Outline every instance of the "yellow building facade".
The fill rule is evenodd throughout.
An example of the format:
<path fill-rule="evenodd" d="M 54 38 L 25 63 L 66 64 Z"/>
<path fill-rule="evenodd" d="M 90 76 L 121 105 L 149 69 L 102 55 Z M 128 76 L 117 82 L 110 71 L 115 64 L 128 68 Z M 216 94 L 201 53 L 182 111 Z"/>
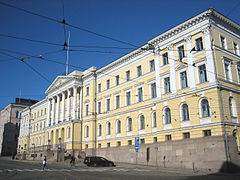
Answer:
<path fill-rule="evenodd" d="M 207 165 L 218 170 L 223 162 L 230 161 L 238 164 L 240 160 L 236 154 L 240 151 L 240 126 L 239 122 L 240 106 L 240 26 L 213 9 L 209 9 L 154 38 L 141 47 L 109 64 L 97 70 L 93 67 L 83 72 L 75 71 L 65 76 L 58 76 L 52 84 L 46 91 L 47 95 L 45 99 L 22 112 L 22 126 L 28 122 L 29 126 L 21 127 L 18 147 L 20 153 L 38 153 L 38 157 L 46 152 L 54 159 L 59 159 L 56 154 L 73 154 L 80 159 L 86 155 L 101 155 L 120 162 L 136 163 L 136 156 L 141 164 L 149 163 L 153 165 L 167 165 L 173 167 L 183 167 L 190 168 L 195 162 L 195 167 L 202 168 Z M 135 153 L 134 146 L 136 137 L 139 138 L 140 145 L 139 152 Z M 203 157 L 207 158 L 204 163 Z"/>

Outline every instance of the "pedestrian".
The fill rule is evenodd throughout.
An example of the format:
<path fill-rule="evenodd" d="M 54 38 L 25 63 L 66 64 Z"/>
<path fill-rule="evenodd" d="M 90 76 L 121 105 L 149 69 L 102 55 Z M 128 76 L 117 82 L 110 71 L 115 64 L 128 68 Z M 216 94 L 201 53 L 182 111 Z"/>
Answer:
<path fill-rule="evenodd" d="M 43 171 L 46 167 L 47 168 L 46 160 L 47 162 L 46 157 L 47 156 L 44 156 L 43 161 Z"/>
<path fill-rule="evenodd" d="M 75 157 L 73 156 L 71 156 L 70 165 L 70 167 L 75 166 Z"/>

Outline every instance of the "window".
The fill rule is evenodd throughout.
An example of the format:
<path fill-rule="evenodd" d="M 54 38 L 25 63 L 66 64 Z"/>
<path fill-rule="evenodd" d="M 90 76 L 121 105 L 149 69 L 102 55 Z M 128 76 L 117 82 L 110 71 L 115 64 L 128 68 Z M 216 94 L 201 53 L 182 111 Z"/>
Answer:
<path fill-rule="evenodd" d="M 46 115 L 47 111 L 46 107 L 44 110 L 44 114 Z"/>
<path fill-rule="evenodd" d="M 132 140 L 128 140 L 128 145 L 132 145 Z"/>
<path fill-rule="evenodd" d="M 120 95 L 117 95 L 116 98 L 116 109 L 120 108 Z"/>
<path fill-rule="evenodd" d="M 226 80 L 228 80 L 229 82 L 230 78 L 230 63 L 226 61 L 224 62 L 225 76 Z"/>
<path fill-rule="evenodd" d="M 142 102 L 143 100 L 143 92 L 142 87 L 140 88 L 138 88 L 138 102 Z"/>
<path fill-rule="evenodd" d="M 101 114 L 101 102 L 98 102 L 98 114 Z"/>
<path fill-rule="evenodd" d="M 144 115 L 141 115 L 140 118 L 140 130 L 146 129 L 145 128 L 145 120 Z"/>
<path fill-rule="evenodd" d="M 140 140 L 140 144 L 145 144 L 145 139 L 143 138 L 141 139 Z"/>
<path fill-rule="evenodd" d="M 157 97 L 156 90 L 156 83 L 152 83 L 151 86 L 151 96 L 152 98 L 156 98 Z"/>
<path fill-rule="evenodd" d="M 106 99 L 106 110 L 109 111 L 110 111 L 110 99 Z"/>
<path fill-rule="evenodd" d="M 107 143 L 107 146 L 108 148 L 112 146 L 111 145 L 110 143 Z"/>
<path fill-rule="evenodd" d="M 116 78 L 116 86 L 119 85 L 119 75 L 118 75 L 114 78 Z"/>
<path fill-rule="evenodd" d="M 155 71 L 155 64 L 154 60 L 150 60 L 152 61 L 149 61 L 150 71 L 151 72 Z"/>
<path fill-rule="evenodd" d="M 100 124 L 98 124 L 98 136 L 102 136 L 102 125 Z"/>
<path fill-rule="evenodd" d="M 129 91 L 127 92 L 126 93 L 126 103 L 127 107 L 129 105 L 131 105 L 131 92 Z"/>
<path fill-rule="evenodd" d="M 240 84 L 240 63 L 238 61 L 237 66 L 237 68 L 238 80 Z"/>
<path fill-rule="evenodd" d="M 171 113 L 170 108 L 166 107 L 168 108 L 165 108 L 164 117 L 165 115 L 165 124 L 171 124 Z"/>
<path fill-rule="evenodd" d="M 121 133 L 121 121 L 119 120 L 117 120 L 117 134 Z"/>
<path fill-rule="evenodd" d="M 40 131 L 42 128 L 42 122 L 40 122 Z"/>
<path fill-rule="evenodd" d="M 19 111 L 16 111 L 16 118 L 19 118 Z"/>
<path fill-rule="evenodd" d="M 86 144 L 85 147 L 85 149 L 88 149 L 88 144 Z"/>
<path fill-rule="evenodd" d="M 204 137 L 211 136 L 211 130 L 203 130 Z"/>
<path fill-rule="evenodd" d="M 153 140 L 154 143 L 157 143 L 157 137 L 154 137 Z"/>
<path fill-rule="evenodd" d="M 233 46 L 234 52 L 237 56 L 238 54 L 238 44 L 234 42 L 233 41 Z"/>
<path fill-rule="evenodd" d="M 166 141 L 171 141 L 172 140 L 171 135 L 166 135 Z"/>
<path fill-rule="evenodd" d="M 99 148 L 101 148 L 101 144 L 99 142 L 98 147 Z"/>
<path fill-rule="evenodd" d="M 222 36 L 220 36 L 221 47 L 224 49 L 226 49 L 226 38 Z"/>
<path fill-rule="evenodd" d="M 89 105 L 87 104 L 86 103 L 85 108 L 86 116 L 90 115 L 89 114 Z"/>
<path fill-rule="evenodd" d="M 98 93 L 102 92 L 101 91 L 101 83 L 99 83 L 98 86 Z"/>
<path fill-rule="evenodd" d="M 183 104 L 182 107 L 182 120 L 184 121 L 188 121 L 189 119 L 189 112 L 188 105 L 187 104 Z"/>
<path fill-rule="evenodd" d="M 110 81 L 109 78 L 106 82 L 106 89 L 110 89 Z"/>
<path fill-rule="evenodd" d="M 181 60 L 185 57 L 184 46 L 182 45 L 183 46 L 179 46 L 178 49 L 178 56 L 179 60 Z"/>
<path fill-rule="evenodd" d="M 119 140 L 117 143 L 118 148 L 119 147 L 121 146 L 121 142 Z"/>
<path fill-rule="evenodd" d="M 171 92 L 170 85 L 170 77 L 166 77 L 165 79 L 164 77 L 164 90 L 165 94 L 170 93 Z"/>
<path fill-rule="evenodd" d="M 128 117 L 127 120 L 127 132 L 131 132 L 132 130 L 132 118 Z"/>
<path fill-rule="evenodd" d="M 208 82 L 207 81 L 207 77 L 206 68 L 205 64 L 203 65 L 202 65 L 198 67 L 199 71 L 199 79 L 200 83 Z"/>
<path fill-rule="evenodd" d="M 202 37 L 198 38 L 195 40 L 195 45 L 196 51 L 202 51 L 203 50 L 203 46 Z"/>
<path fill-rule="evenodd" d="M 153 112 L 152 117 L 152 127 L 155 128 L 156 128 L 157 124 L 156 117 L 156 112 Z"/>
<path fill-rule="evenodd" d="M 236 114 L 235 105 L 234 101 L 232 97 L 230 97 L 229 100 L 229 108 L 230 114 L 230 118 L 236 118 Z"/>
<path fill-rule="evenodd" d="M 68 127 L 67 130 L 67 138 L 70 138 L 70 127 Z"/>
<path fill-rule="evenodd" d="M 111 135 L 111 123 L 109 121 L 107 124 L 107 135 Z"/>
<path fill-rule="evenodd" d="M 141 65 L 139 66 L 137 66 L 137 77 L 143 76 L 142 75 L 142 70 Z"/>
<path fill-rule="evenodd" d="M 209 104 L 207 99 L 203 99 L 201 102 L 202 117 L 204 118 L 205 117 L 209 117 L 210 115 Z"/>
<path fill-rule="evenodd" d="M 89 136 L 89 126 L 86 125 L 85 128 L 85 138 L 88 138 Z"/>
<path fill-rule="evenodd" d="M 89 87 L 86 87 L 86 96 L 89 96 Z"/>
<path fill-rule="evenodd" d="M 183 89 L 188 87 L 187 76 L 187 75 L 186 71 L 180 73 L 181 89 L 182 88 Z"/>
<path fill-rule="evenodd" d="M 190 133 L 188 132 L 184 133 L 183 134 L 183 138 L 185 139 L 189 139 L 190 137 Z"/>
<path fill-rule="evenodd" d="M 126 81 L 129 81 L 130 79 L 130 70 L 126 71 Z"/>
<path fill-rule="evenodd" d="M 163 54 L 162 57 L 163 61 L 163 65 L 165 65 L 169 64 L 168 59 L 168 53 L 167 52 Z"/>

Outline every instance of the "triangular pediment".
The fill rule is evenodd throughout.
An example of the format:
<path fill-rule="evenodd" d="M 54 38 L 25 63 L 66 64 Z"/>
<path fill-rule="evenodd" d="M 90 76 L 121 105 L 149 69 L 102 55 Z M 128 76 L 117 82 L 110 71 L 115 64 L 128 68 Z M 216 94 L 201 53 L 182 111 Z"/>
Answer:
<path fill-rule="evenodd" d="M 180 70 L 188 67 L 188 65 L 184 63 L 180 63 L 176 68 L 176 71 L 179 71 Z"/>
<path fill-rule="evenodd" d="M 48 88 L 45 92 L 47 95 L 48 93 L 48 92 L 52 91 L 52 90 L 57 88 L 61 86 L 63 86 L 61 85 L 72 78 L 73 77 L 63 76 L 58 76 Z"/>

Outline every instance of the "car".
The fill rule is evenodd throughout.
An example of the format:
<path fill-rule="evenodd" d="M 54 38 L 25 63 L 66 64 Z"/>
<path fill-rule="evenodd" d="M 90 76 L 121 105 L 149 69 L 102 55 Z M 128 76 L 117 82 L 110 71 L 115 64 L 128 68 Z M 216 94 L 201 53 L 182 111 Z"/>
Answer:
<path fill-rule="evenodd" d="M 115 166 L 114 162 L 110 161 L 103 157 L 97 156 L 87 156 L 86 158 L 85 156 L 84 163 L 85 164 L 88 166 L 94 166 L 92 167 L 101 166 Z"/>

